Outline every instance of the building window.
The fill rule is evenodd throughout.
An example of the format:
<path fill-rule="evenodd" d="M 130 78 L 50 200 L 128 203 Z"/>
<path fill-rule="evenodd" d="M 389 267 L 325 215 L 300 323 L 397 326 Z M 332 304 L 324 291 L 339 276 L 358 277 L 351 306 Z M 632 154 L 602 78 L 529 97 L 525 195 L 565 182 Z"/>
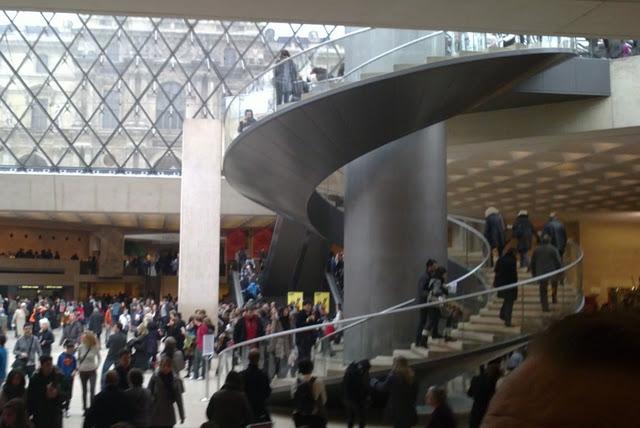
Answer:
<path fill-rule="evenodd" d="M 46 110 L 48 107 L 49 100 L 46 98 L 38 98 L 39 104 L 34 100 L 31 107 L 32 108 L 31 119 L 31 130 L 37 131 L 41 131 L 45 130 L 48 124 L 48 119 Z"/>
<path fill-rule="evenodd" d="M 117 128 L 119 124 L 120 106 L 120 93 L 116 90 L 112 90 L 107 96 L 105 92 L 104 106 L 102 112 L 102 128 L 111 130 Z"/>
<path fill-rule="evenodd" d="M 237 56 L 237 52 L 231 47 L 227 47 L 224 49 L 223 56 L 223 62 L 225 67 L 231 67 L 235 64 Z"/>
<path fill-rule="evenodd" d="M 39 54 L 39 61 L 36 57 L 36 72 L 41 73 L 47 73 L 48 63 L 48 55 L 44 54 Z"/>
<path fill-rule="evenodd" d="M 182 124 L 186 109 L 184 93 L 180 84 L 176 82 L 169 82 L 161 84 L 164 91 L 159 90 L 156 100 L 156 126 L 160 129 L 182 129 Z"/>

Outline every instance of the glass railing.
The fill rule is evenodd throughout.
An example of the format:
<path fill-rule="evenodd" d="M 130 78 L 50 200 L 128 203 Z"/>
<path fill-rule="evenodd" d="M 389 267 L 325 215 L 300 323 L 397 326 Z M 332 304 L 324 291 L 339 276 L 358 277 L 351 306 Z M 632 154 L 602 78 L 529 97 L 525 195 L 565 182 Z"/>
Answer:
<path fill-rule="evenodd" d="M 503 343 L 506 347 L 518 340 L 540 331 L 557 319 L 581 310 L 583 303 L 581 264 L 583 254 L 578 246 L 570 241 L 565 256 L 565 265 L 560 269 L 534 278 L 519 270 L 519 281 L 514 284 L 450 296 L 443 300 L 418 305 L 402 302 L 395 306 L 379 312 L 336 321 L 328 321 L 311 326 L 284 331 L 234 345 L 225 349 L 217 355 L 218 382 L 231 370 L 242 370 L 246 364 L 246 356 L 250 348 L 259 348 L 262 352 L 265 369 L 270 373 L 273 387 L 284 386 L 294 382 L 292 366 L 288 362 L 288 357 L 280 360 L 281 366 L 276 368 L 273 350 L 278 348 L 275 341 L 286 341 L 287 349 L 295 347 L 296 335 L 310 335 L 314 343 L 311 354 L 317 376 L 341 376 L 349 361 L 364 359 L 370 359 L 374 368 L 385 369 L 390 367 L 394 355 L 403 355 L 410 360 L 421 361 L 431 358 L 451 356 Z M 414 344 L 414 339 L 419 311 L 426 309 L 431 314 L 438 314 L 440 338 L 433 338 L 433 333 L 429 334 L 428 349 Z M 376 325 L 395 331 L 411 331 L 403 341 L 399 334 L 393 345 L 383 352 L 372 350 L 366 343 Z M 518 296 L 513 305 L 511 325 L 507 327 L 499 315 L 503 300 L 497 296 L 517 289 Z M 561 282 L 557 289 L 557 295 L 554 302 L 550 286 L 547 312 L 541 306 L 539 283 L 544 280 Z M 331 325 L 339 333 L 323 341 L 322 335 Z M 481 273 L 489 281 L 492 275 L 490 270 L 482 268 Z"/>
<path fill-rule="evenodd" d="M 347 84 L 410 67 L 456 57 L 506 50 L 541 48 L 561 48 L 570 49 L 584 55 L 590 55 L 589 46 L 585 39 L 571 37 L 516 35 L 505 35 L 489 33 L 450 32 L 440 31 L 425 31 L 418 34 L 413 30 L 394 30 L 365 28 L 324 43 L 278 63 L 265 71 L 228 101 L 225 113 L 225 149 L 240 132 L 240 124 L 247 110 L 252 110 L 254 118 L 258 121 L 284 107 Z M 378 33 L 384 34 L 393 30 L 397 43 L 387 43 L 379 49 L 371 48 Z M 360 58 L 363 45 L 367 50 L 368 58 Z M 329 51 L 340 54 L 326 55 Z"/>

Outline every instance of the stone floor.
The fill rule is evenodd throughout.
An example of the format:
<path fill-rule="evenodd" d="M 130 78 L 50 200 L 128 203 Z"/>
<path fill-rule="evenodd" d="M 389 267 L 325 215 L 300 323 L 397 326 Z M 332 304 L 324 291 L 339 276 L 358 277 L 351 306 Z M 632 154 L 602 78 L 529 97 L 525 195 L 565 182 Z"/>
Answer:
<path fill-rule="evenodd" d="M 184 425 L 177 425 L 181 427 L 198 428 L 206 420 L 205 413 L 208 400 L 202 401 L 206 394 L 206 381 L 184 380 L 185 392 L 183 398 L 185 409 L 186 419 Z M 81 428 L 83 423 L 82 410 L 81 385 L 78 377 L 76 377 L 70 409 L 70 417 L 64 420 L 64 427 L 69 428 Z M 279 428 L 288 428 L 294 426 L 290 418 L 284 415 L 274 415 L 274 425 Z M 13 355 L 12 353 L 15 340 L 13 332 L 9 332 L 8 340 L 6 347 L 9 355 L 9 371 L 13 360 Z M 57 344 L 61 334 L 61 330 L 57 330 L 53 332 L 56 337 L 56 342 L 52 351 L 52 356 L 56 363 L 58 355 L 62 352 L 63 348 Z M 211 394 L 217 383 L 215 378 L 211 378 L 210 380 Z M 330 423 L 328 427 L 344 427 L 345 423 Z M 102 349 L 101 353 L 103 360 L 106 355 L 106 349 Z M 148 379 L 151 373 L 147 371 L 146 378 Z M 372 424 L 371 428 L 376 428 Z"/>

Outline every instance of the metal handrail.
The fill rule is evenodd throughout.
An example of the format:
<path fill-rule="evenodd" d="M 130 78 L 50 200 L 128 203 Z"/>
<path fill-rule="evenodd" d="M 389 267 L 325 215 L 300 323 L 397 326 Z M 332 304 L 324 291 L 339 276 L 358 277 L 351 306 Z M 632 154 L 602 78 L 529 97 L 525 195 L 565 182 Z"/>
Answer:
<path fill-rule="evenodd" d="M 420 42 L 436 36 L 446 34 L 446 31 L 437 31 L 420 37 L 388 50 L 377 55 L 362 63 L 356 67 L 350 70 L 341 77 L 340 80 L 345 80 L 348 76 L 372 63 L 377 61 L 395 52 Z"/>
<path fill-rule="evenodd" d="M 280 337 L 321 329 L 326 327 L 351 323 L 362 320 L 370 319 L 432 307 L 439 307 L 443 304 L 465 300 L 476 297 L 480 297 L 492 294 L 533 283 L 546 279 L 554 277 L 567 271 L 578 265 L 583 260 L 584 254 L 581 248 L 577 245 L 578 251 L 577 259 L 569 264 L 551 272 L 524 280 L 511 284 L 486 290 L 470 293 L 460 296 L 445 299 L 441 301 L 424 303 L 400 308 L 386 312 L 382 311 L 370 314 L 355 316 L 347 319 L 330 321 L 310 326 L 292 329 L 245 341 L 227 348 L 218 354 L 219 357 L 232 351 L 246 346 Z"/>
<path fill-rule="evenodd" d="M 228 105 L 225 109 L 223 117 L 223 121 L 226 121 L 227 115 L 229 110 L 238 96 L 243 94 L 246 89 L 263 76 L 272 71 L 281 64 L 294 59 L 322 47 L 359 34 L 373 30 L 373 27 L 366 27 L 361 29 L 348 33 L 334 39 L 330 39 L 318 44 L 301 51 L 285 59 L 274 64 L 261 72 L 239 90 L 232 98 Z"/>
<path fill-rule="evenodd" d="M 476 274 L 479 269 L 486 264 L 490 256 L 490 244 L 482 234 L 462 221 L 463 216 L 448 215 L 447 220 L 474 234 L 480 239 L 484 246 L 487 254 L 480 263 L 471 270 L 458 278 L 444 285 L 446 287 L 454 283 L 460 282 Z M 318 341 L 319 343 L 347 330 L 363 323 L 369 320 L 369 317 L 340 328 L 331 333 L 324 336 Z M 415 297 L 409 300 L 382 310 L 381 313 L 385 313 L 406 306 L 416 301 Z M 482 220 L 473 219 L 466 217 L 466 221 L 483 224 Z"/>

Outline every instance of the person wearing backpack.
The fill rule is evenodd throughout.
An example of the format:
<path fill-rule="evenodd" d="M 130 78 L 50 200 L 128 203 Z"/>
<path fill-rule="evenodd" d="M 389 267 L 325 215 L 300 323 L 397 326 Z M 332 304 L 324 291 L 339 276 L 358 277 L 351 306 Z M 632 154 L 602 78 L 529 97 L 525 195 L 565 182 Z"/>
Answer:
<path fill-rule="evenodd" d="M 298 364 L 298 368 L 299 376 L 293 391 L 294 409 L 293 416 L 293 420 L 296 427 L 323 428 L 327 426 L 327 418 L 325 406 L 327 399 L 327 394 L 323 382 L 312 375 L 314 366 L 311 360 L 301 360 Z"/>
<path fill-rule="evenodd" d="M 348 421 L 348 427 L 352 428 L 357 420 L 360 428 L 364 428 L 366 425 L 367 407 L 371 392 L 369 371 L 371 366 L 369 360 L 366 359 L 359 362 L 352 362 L 347 368 L 343 380 L 343 398 Z"/>

